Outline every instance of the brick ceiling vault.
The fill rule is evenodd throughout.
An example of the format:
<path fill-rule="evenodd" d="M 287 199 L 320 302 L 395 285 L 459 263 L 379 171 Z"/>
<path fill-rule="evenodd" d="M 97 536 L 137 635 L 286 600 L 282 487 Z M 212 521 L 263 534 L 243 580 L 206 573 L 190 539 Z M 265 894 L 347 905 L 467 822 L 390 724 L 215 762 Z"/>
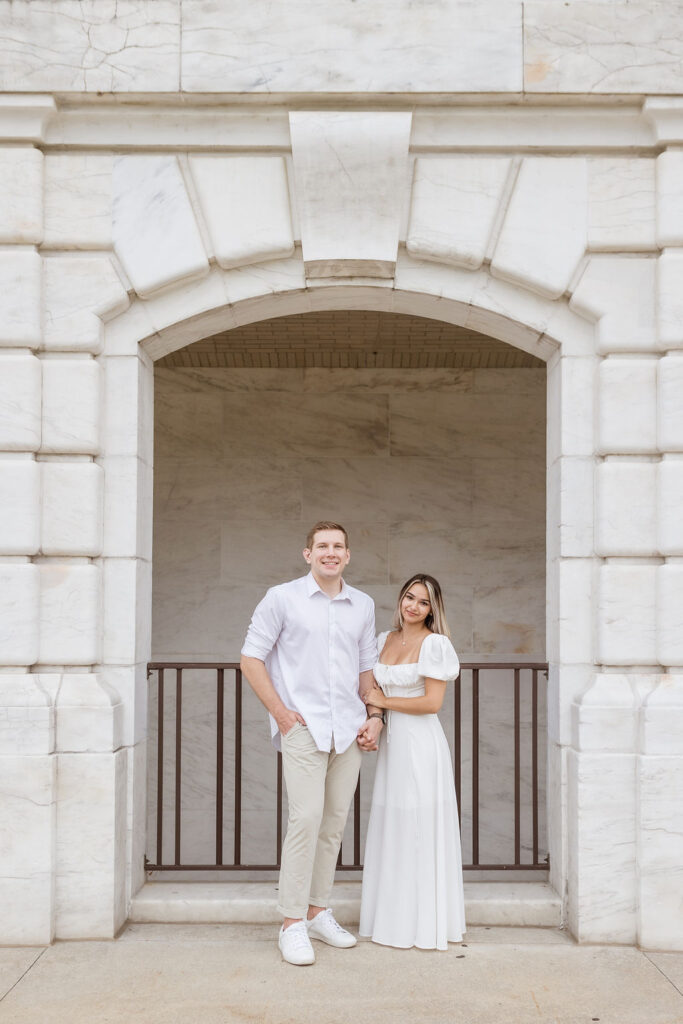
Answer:
<path fill-rule="evenodd" d="M 236 367 L 267 368 L 344 367 L 355 368 L 544 368 L 544 361 L 510 345 L 468 329 L 436 320 L 403 314 L 369 311 L 337 310 L 293 315 L 267 320 L 219 333 L 178 350 L 158 361 L 157 366 L 168 367 L 232 368 Z"/>

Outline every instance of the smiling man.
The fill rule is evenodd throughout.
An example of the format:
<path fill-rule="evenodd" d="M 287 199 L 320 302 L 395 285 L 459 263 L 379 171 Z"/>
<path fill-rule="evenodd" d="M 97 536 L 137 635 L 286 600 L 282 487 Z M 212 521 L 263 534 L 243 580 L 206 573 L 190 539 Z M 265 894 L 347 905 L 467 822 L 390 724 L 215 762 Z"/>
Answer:
<path fill-rule="evenodd" d="M 365 706 L 361 697 L 372 687 L 376 650 L 374 604 L 370 597 L 344 583 L 343 572 L 350 559 L 348 533 L 339 523 L 319 522 L 309 531 L 303 556 L 312 569 L 307 576 L 270 588 L 255 610 L 242 651 L 241 669 L 270 715 L 273 743 L 282 753 L 289 808 L 288 828 L 282 851 L 278 907 L 284 918 L 278 942 L 284 960 L 297 965 L 313 964 L 315 957 L 310 938 L 314 938 L 344 949 L 356 945 L 356 938 L 340 926 L 327 908 L 344 827 L 358 777 L 362 750 L 376 750 L 383 717 L 379 709 Z"/>

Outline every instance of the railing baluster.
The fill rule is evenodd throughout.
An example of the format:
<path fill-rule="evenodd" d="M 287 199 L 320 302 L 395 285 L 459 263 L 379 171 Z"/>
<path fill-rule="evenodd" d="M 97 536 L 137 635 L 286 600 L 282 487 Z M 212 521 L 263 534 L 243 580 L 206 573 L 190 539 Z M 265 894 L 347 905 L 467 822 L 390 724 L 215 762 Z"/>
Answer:
<path fill-rule="evenodd" d="M 234 789 L 234 865 L 238 867 L 241 863 L 241 825 L 242 769 L 242 674 L 239 667 L 236 672 L 235 689 L 235 724 Z"/>
<path fill-rule="evenodd" d="M 479 864 L 479 668 L 475 667 L 472 671 L 472 862 L 475 867 Z"/>
<path fill-rule="evenodd" d="M 164 777 L 164 668 L 158 668 L 158 701 L 157 720 L 158 742 L 157 757 L 157 806 L 156 810 L 157 816 L 157 862 L 160 866 L 163 862 L 163 799 Z"/>
<path fill-rule="evenodd" d="M 224 764 L 224 669 L 220 667 L 217 671 L 217 689 L 216 700 L 217 732 L 216 771 L 216 865 L 223 865 L 223 786 Z"/>
<path fill-rule="evenodd" d="M 538 834 L 539 830 L 538 825 L 538 671 L 535 667 L 532 672 L 532 824 L 533 864 L 537 866 L 539 853 L 538 846 L 539 839 Z"/>
<path fill-rule="evenodd" d="M 461 793 L 462 751 L 461 718 L 461 675 L 459 675 L 454 684 L 454 773 L 456 797 L 460 827 L 462 832 Z"/>
<path fill-rule="evenodd" d="M 520 764 L 520 670 L 516 667 L 514 671 L 514 832 L 515 854 L 515 864 L 519 864 L 521 860 L 521 838 L 520 819 L 521 801 L 520 778 L 521 769 Z"/>
<path fill-rule="evenodd" d="M 175 774 L 175 835 L 174 866 L 180 865 L 181 859 L 181 804 L 182 782 L 182 746 L 181 741 L 182 719 L 182 667 L 177 667 L 176 672 L 176 721 L 175 754 L 176 759 Z"/>
<path fill-rule="evenodd" d="M 361 809 L 360 802 L 361 793 L 360 784 L 360 775 L 358 781 L 354 795 L 354 820 L 353 824 L 354 832 L 354 865 L 358 867 L 361 863 L 361 817 L 360 813 Z"/>

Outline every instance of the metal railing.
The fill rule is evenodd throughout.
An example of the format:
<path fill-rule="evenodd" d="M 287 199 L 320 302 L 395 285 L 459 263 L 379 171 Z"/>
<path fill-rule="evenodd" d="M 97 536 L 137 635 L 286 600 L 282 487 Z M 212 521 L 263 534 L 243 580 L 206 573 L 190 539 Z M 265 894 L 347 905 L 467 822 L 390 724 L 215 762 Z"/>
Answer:
<path fill-rule="evenodd" d="M 238 663 L 176 662 L 153 662 L 148 665 L 148 677 L 156 688 L 156 750 L 152 762 L 156 764 L 156 792 L 154 796 L 153 857 L 145 859 L 147 871 L 278 871 L 283 833 L 283 784 L 281 753 L 277 753 L 274 765 L 274 780 L 276 790 L 274 856 L 270 861 L 243 862 L 243 678 Z M 539 680 L 547 680 L 547 664 L 518 662 L 464 662 L 454 686 L 452 713 L 455 785 L 462 829 L 464 797 L 471 826 L 471 859 L 466 862 L 463 850 L 463 869 L 479 871 L 548 870 L 548 856 L 540 857 L 539 841 Z M 505 673 L 513 679 L 513 733 L 514 819 L 513 858 L 500 862 L 480 862 L 481 760 L 480 682 L 482 673 Z M 215 863 L 192 863 L 182 860 L 181 843 L 183 824 L 183 674 L 190 671 L 215 673 L 215 799 Z M 522 861 L 522 687 L 524 682 L 531 716 L 526 726 L 530 734 L 529 766 L 531 823 L 528 861 Z M 361 870 L 361 778 L 353 799 L 352 824 L 352 862 L 344 861 L 341 849 L 337 866 L 340 870 Z M 463 685 L 468 683 L 471 702 L 469 784 L 463 793 Z M 232 855 L 226 863 L 224 803 L 226 767 L 232 775 Z M 172 819 L 173 857 L 164 856 L 164 824 L 167 816 L 165 774 L 173 777 Z M 224 724 L 226 713 L 226 673 L 234 674 L 232 746 L 226 759 L 227 731 Z M 166 738 L 169 731 L 172 737 L 171 766 Z"/>

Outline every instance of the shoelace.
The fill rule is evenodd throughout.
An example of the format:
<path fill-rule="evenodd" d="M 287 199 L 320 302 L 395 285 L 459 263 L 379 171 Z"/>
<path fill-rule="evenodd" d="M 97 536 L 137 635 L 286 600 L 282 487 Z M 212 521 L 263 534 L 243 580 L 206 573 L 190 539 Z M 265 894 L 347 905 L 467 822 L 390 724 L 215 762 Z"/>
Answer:
<path fill-rule="evenodd" d="M 309 942 L 308 935 L 304 924 L 302 921 L 300 925 L 291 925 L 285 932 L 292 944 L 298 948 L 301 947 L 309 947 Z"/>
<path fill-rule="evenodd" d="M 346 931 L 336 920 L 333 915 L 332 911 L 328 908 L 319 915 L 320 916 L 324 915 L 326 920 L 333 926 L 336 931 L 341 932 Z"/>

